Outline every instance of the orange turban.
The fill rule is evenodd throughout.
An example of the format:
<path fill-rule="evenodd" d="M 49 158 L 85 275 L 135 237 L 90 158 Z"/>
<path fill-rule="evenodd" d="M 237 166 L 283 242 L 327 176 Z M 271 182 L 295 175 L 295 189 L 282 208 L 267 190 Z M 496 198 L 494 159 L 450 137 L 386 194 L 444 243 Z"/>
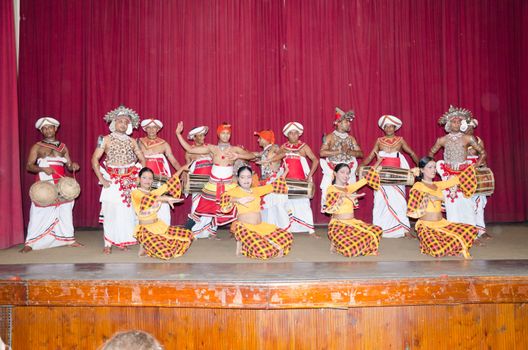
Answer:
<path fill-rule="evenodd" d="M 223 123 L 217 127 L 217 134 L 219 134 L 224 131 L 227 131 L 231 133 L 231 125 L 226 123 Z"/>
<path fill-rule="evenodd" d="M 256 132 L 253 134 L 260 137 L 265 140 L 271 144 L 273 144 L 275 143 L 275 139 L 274 132 L 271 130 L 261 130 L 263 131 Z"/>

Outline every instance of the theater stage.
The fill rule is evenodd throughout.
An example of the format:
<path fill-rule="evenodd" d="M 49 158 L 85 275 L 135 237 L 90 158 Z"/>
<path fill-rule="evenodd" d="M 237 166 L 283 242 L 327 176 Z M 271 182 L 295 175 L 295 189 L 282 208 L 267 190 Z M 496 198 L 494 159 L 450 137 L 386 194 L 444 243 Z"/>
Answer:
<path fill-rule="evenodd" d="M 102 240 L 98 231 L 81 233 L 78 239 L 87 245 L 83 248 L 59 248 L 23 255 L 9 250 L 0 252 L 1 337 L 10 341 L 14 349 L 94 349 L 117 330 L 142 329 L 152 333 L 169 349 L 449 349 L 526 349 L 528 336 L 528 231 L 526 225 L 495 225 L 490 228 L 494 238 L 481 247 L 472 248 L 473 260 L 458 258 L 434 259 L 410 252 L 419 246 L 416 240 L 382 240 L 380 256 L 346 259 L 329 253 L 327 238 L 319 240 L 298 236 L 290 256 L 270 262 L 255 262 L 246 258 L 229 257 L 226 262 L 218 257 L 234 255 L 234 243 L 224 231 L 222 241 L 197 241 L 183 258 L 164 263 L 149 258 L 139 259 L 135 251 L 125 252 L 116 251 L 110 256 L 101 255 Z M 40 254 L 53 254 L 55 258 L 45 258 Z M 85 253 L 92 250 L 91 262 Z M 66 252 L 73 255 L 65 262 Z"/>

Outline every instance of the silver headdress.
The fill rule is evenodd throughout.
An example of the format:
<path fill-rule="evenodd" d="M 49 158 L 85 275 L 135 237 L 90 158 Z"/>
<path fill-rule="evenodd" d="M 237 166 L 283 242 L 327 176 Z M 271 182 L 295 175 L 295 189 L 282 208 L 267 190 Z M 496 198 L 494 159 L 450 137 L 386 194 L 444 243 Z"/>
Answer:
<path fill-rule="evenodd" d="M 438 123 L 441 125 L 446 125 L 452 118 L 456 117 L 460 117 L 468 123 L 470 122 L 473 117 L 471 111 L 468 110 L 463 108 L 458 108 L 452 105 L 450 105 L 449 109 L 443 116 L 439 118 Z"/>
<path fill-rule="evenodd" d="M 355 116 L 355 112 L 352 110 L 345 112 L 339 108 L 337 106 L 335 109 L 335 118 L 334 122 L 335 124 L 339 122 L 344 119 L 348 119 L 350 121 L 354 120 Z"/>
<path fill-rule="evenodd" d="M 122 116 L 126 116 L 130 117 L 132 127 L 137 129 L 139 125 L 140 116 L 133 110 L 124 106 L 125 105 L 120 105 L 119 107 L 109 112 L 105 115 L 104 120 L 108 123 L 110 123 L 114 121 L 117 117 Z"/>

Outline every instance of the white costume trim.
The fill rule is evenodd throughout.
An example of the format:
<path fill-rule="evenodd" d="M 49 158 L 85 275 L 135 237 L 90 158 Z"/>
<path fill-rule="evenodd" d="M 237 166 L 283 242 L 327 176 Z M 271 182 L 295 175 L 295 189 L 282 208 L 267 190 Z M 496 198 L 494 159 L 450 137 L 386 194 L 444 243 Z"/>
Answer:
<path fill-rule="evenodd" d="M 133 235 L 137 222 L 137 217 L 132 205 L 128 206 L 122 201 L 121 192 L 118 184 L 114 183 L 104 167 L 100 167 L 100 171 L 104 178 L 112 184 L 107 188 L 102 187 L 100 198 L 102 219 L 104 234 L 104 243 L 105 247 L 109 247 L 113 245 L 120 247 L 138 244 Z M 111 166 L 114 168 L 129 168 L 136 165 L 131 164 L 124 166 Z"/>
<path fill-rule="evenodd" d="M 410 231 L 410 224 L 407 215 L 407 204 L 405 186 L 387 185 L 382 185 L 378 191 L 374 191 L 373 224 L 379 226 L 383 229 L 383 238 L 395 238 L 404 237 L 405 233 Z M 394 158 L 398 157 L 400 160 L 400 168 L 409 169 L 409 165 L 406 159 L 400 152 L 388 153 L 383 151 L 379 151 L 379 156 L 386 158 Z"/>
<path fill-rule="evenodd" d="M 74 201 L 70 201 L 59 204 L 43 207 L 38 206 L 32 203 L 30 210 L 30 217 L 25 245 L 30 246 L 33 250 L 37 250 L 61 246 L 70 245 L 75 243 L 72 212 L 74 205 Z M 67 160 L 63 157 L 46 157 L 37 160 L 38 165 L 42 167 L 47 167 L 54 163 L 56 165 L 64 165 Z M 38 176 L 41 181 L 52 180 L 53 177 L 42 172 L 38 172 Z"/>

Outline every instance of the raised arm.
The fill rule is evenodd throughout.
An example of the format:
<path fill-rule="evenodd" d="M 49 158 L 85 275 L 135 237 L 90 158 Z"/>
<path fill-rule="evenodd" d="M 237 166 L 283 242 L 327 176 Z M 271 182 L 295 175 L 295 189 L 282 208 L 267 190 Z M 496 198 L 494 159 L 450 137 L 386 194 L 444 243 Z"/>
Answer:
<path fill-rule="evenodd" d="M 233 149 L 234 153 L 236 153 L 237 157 L 237 159 L 248 160 L 252 160 L 255 158 L 255 154 L 244 149 L 242 147 L 234 146 Z"/>
<path fill-rule="evenodd" d="M 212 152 L 209 145 L 197 146 L 193 147 L 186 141 L 182 135 L 183 127 L 183 122 L 179 122 L 177 125 L 176 131 L 176 135 L 180 143 L 186 152 L 193 154 L 204 155 L 212 153 Z"/>

